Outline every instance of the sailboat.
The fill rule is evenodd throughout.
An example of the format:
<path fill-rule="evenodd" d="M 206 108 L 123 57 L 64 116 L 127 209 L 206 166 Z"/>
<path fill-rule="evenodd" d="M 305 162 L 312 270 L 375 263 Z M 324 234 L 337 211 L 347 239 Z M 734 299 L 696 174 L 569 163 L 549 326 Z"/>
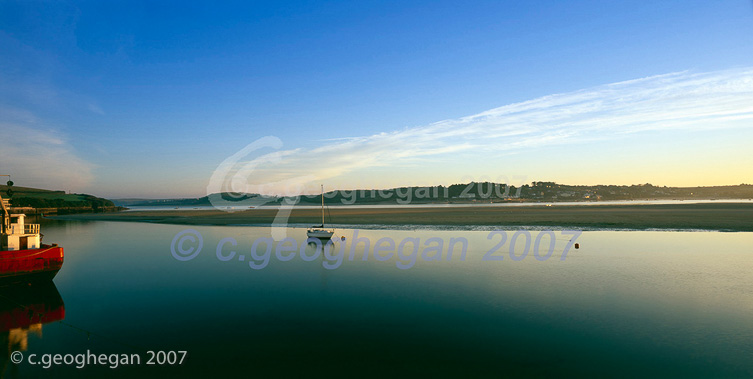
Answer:
<path fill-rule="evenodd" d="M 330 229 L 326 229 L 324 225 L 325 224 L 324 209 L 323 184 L 321 189 L 322 193 L 321 196 L 321 201 L 322 221 L 321 225 L 316 225 L 311 227 L 307 229 L 307 236 L 310 238 L 326 239 L 330 239 L 334 233 L 334 230 Z"/>

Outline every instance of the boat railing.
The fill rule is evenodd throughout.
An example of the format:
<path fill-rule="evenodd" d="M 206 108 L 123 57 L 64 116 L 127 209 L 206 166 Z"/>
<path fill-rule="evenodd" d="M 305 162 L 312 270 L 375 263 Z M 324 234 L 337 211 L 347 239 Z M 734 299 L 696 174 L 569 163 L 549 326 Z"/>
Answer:
<path fill-rule="evenodd" d="M 40 226 L 40 224 L 25 224 L 24 227 L 24 234 L 39 234 Z"/>

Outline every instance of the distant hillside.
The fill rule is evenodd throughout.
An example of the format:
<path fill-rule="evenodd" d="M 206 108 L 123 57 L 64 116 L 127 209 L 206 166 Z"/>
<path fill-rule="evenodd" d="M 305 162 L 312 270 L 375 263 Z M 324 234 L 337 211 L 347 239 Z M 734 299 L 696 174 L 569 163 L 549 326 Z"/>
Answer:
<path fill-rule="evenodd" d="M 117 205 L 122 206 L 166 206 L 208 206 L 212 205 L 207 196 L 198 198 L 159 199 L 115 199 L 111 200 Z M 223 194 L 222 196 L 224 200 L 241 202 L 242 201 L 253 197 L 257 197 L 259 195 L 245 195 L 239 198 L 234 197 Z M 270 202 L 271 203 L 281 202 L 282 198 L 273 198 Z"/>
<path fill-rule="evenodd" d="M 728 186 L 690 187 L 662 187 L 644 184 L 626 186 L 606 185 L 583 186 L 558 184 L 553 182 L 535 182 L 517 187 L 497 183 L 483 182 L 473 182 L 464 184 L 455 184 L 448 186 L 416 187 L 406 187 L 378 190 L 368 189 L 331 191 L 326 193 L 324 202 L 328 204 L 375 204 L 442 203 L 505 202 L 554 202 L 625 200 L 656 200 L 749 199 L 753 199 L 753 185 L 747 184 Z M 207 196 L 197 198 L 145 200 L 129 199 L 128 206 L 206 206 L 211 204 Z M 223 194 L 223 200 L 239 203 L 254 203 L 248 200 L 259 195 L 247 194 L 239 198 Z M 299 204 L 320 204 L 321 198 L 317 195 L 300 197 Z M 283 198 L 275 197 L 268 200 L 265 205 L 279 204 Z"/>
<path fill-rule="evenodd" d="M 44 213 L 52 213 L 62 210 L 69 212 L 106 211 L 113 210 L 117 210 L 113 202 L 109 200 L 86 194 L 66 194 L 65 191 L 60 191 L 14 186 L 12 188 L 13 194 L 10 198 L 5 191 L 9 190 L 7 185 L 0 185 L 0 195 L 5 199 L 9 199 L 12 208 L 25 208 L 44 209 Z"/>
<path fill-rule="evenodd" d="M 159 201 L 159 199 L 154 199 L 134 198 L 120 198 L 116 199 L 108 199 L 113 202 L 116 206 L 127 207 L 134 205 L 139 205 L 143 203 L 155 201 Z"/>

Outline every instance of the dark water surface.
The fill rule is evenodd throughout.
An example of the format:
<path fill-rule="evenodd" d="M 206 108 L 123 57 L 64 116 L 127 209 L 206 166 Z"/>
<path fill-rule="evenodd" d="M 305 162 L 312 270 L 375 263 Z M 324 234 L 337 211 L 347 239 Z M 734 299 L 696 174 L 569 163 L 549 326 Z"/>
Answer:
<path fill-rule="evenodd" d="M 250 268 L 253 241 L 271 236 L 270 228 L 194 226 L 204 243 L 196 258 L 178 261 L 170 251 L 174 236 L 188 227 L 139 223 L 41 220 L 46 243 L 56 242 L 65 248 L 66 262 L 54 282 L 65 305 L 65 319 L 43 324 L 40 331 L 28 331 L 24 356 L 51 354 L 141 354 L 141 365 L 123 365 L 115 369 L 97 363 L 78 370 L 75 365 L 34 366 L 25 361 L 17 365 L 4 361 L 5 377 L 74 376 L 248 375 L 331 376 L 421 375 L 490 376 L 510 375 L 709 376 L 753 376 L 753 233 L 622 231 L 586 231 L 576 239 L 581 249 L 571 250 L 563 262 L 559 258 L 572 237 L 556 230 L 553 257 L 540 261 L 531 253 L 518 261 L 508 255 L 512 229 L 497 254 L 505 258 L 501 261 L 483 261 L 484 254 L 503 238 L 486 231 L 427 231 L 359 230 L 357 235 L 370 241 L 370 251 L 379 238 L 391 237 L 397 246 L 407 238 L 418 238 L 422 247 L 430 237 L 442 242 L 444 258 L 451 238 L 465 238 L 469 244 L 464 262 L 458 248 L 450 261 L 425 261 L 419 256 L 410 269 L 400 269 L 397 264 L 410 265 L 411 259 L 363 259 L 364 242 L 356 246 L 353 260 L 348 260 L 355 230 L 337 230 L 347 241 L 337 240 L 331 256 L 344 247 L 345 259 L 336 269 L 326 269 L 322 264 L 336 265 L 336 260 L 320 256 L 305 262 L 297 249 L 291 261 L 279 261 L 272 250 L 268 266 L 258 270 Z M 188 351 L 182 365 L 145 365 L 150 351 Z M 298 246 L 305 241 L 305 229 L 286 229 Z M 232 236 L 238 245 L 224 244 L 220 254 L 230 260 L 219 260 L 216 251 L 219 241 Z M 524 253 L 525 235 L 516 241 L 517 257 Z M 539 249 L 544 255 L 550 236 L 544 236 Z M 315 255 L 317 246 L 304 246 L 304 254 Z M 177 251 L 197 246 L 186 239 Z M 403 243 L 404 253 L 413 249 L 411 241 Z M 539 232 L 531 231 L 531 249 Z"/>

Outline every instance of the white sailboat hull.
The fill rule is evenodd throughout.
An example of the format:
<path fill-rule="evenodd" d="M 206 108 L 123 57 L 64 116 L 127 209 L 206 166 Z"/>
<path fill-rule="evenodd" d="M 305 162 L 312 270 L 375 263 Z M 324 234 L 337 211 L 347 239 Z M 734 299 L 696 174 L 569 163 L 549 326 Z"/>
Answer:
<path fill-rule="evenodd" d="M 307 236 L 310 238 L 329 239 L 333 236 L 334 232 L 333 230 L 319 229 L 308 229 L 307 232 Z"/>

